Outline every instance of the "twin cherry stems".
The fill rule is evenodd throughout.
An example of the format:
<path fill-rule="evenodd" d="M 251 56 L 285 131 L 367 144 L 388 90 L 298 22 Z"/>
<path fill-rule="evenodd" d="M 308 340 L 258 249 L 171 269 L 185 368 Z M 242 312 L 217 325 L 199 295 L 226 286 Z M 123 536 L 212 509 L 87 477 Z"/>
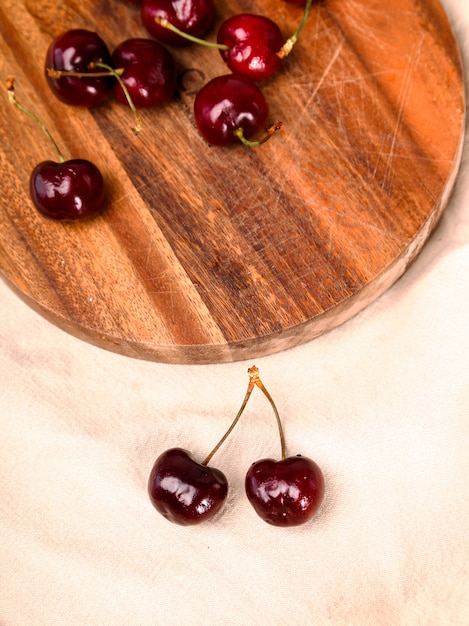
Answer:
<path fill-rule="evenodd" d="M 215 454 L 230 435 L 242 415 L 255 386 L 257 386 L 263 393 L 269 401 L 273 409 L 276 419 L 279 433 L 281 449 L 281 456 L 282 460 L 286 458 L 286 447 L 284 433 L 280 417 L 276 406 L 271 396 L 260 379 L 259 370 L 254 364 L 252 367 L 248 369 L 249 381 L 245 397 L 240 408 L 231 425 L 217 444 L 201 463 L 201 465 L 207 465 Z"/>

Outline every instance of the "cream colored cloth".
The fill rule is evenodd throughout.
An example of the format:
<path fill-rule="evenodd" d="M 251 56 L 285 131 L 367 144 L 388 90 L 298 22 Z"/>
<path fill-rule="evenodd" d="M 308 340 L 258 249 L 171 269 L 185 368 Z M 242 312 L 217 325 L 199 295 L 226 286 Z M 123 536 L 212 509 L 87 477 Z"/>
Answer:
<path fill-rule="evenodd" d="M 215 626 L 320 626 L 469 625 L 469 146 L 466 142 L 461 173 L 443 220 L 419 258 L 400 281 L 360 315 L 328 335 L 290 351 L 244 363 L 203 366 L 174 366 L 127 359 L 81 342 L 40 318 L 0 282 L 0 626 Z M 314 522 L 294 529 L 276 529 L 259 520 L 247 501 L 243 489 L 245 471 L 255 459 L 280 454 L 274 414 L 261 392 L 256 389 L 236 430 L 212 461 L 230 480 L 230 494 L 223 513 L 211 522 L 190 529 L 172 525 L 154 511 L 146 494 L 147 475 L 156 456 L 167 447 L 183 446 L 202 459 L 219 439 L 240 406 L 248 383 L 247 368 L 255 362 L 283 417 L 289 453 L 312 456 L 323 469 L 328 487 L 323 505 Z M 469 1 L 446 0 L 447 7 L 469 68 Z"/>

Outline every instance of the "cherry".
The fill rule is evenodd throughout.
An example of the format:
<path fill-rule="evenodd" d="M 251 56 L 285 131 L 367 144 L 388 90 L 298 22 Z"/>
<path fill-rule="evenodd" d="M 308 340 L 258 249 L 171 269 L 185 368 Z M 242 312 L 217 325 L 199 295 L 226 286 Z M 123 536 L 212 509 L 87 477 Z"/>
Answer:
<path fill-rule="evenodd" d="M 314 461 L 301 455 L 287 457 L 282 423 L 275 403 L 260 378 L 258 368 L 254 365 L 248 369 L 249 379 L 248 387 L 242 404 L 229 429 L 204 462 L 208 462 L 233 430 L 244 410 L 255 386 L 261 390 L 270 402 L 276 417 L 281 446 L 281 460 L 266 458 L 253 463 L 247 473 L 245 480 L 245 489 L 247 497 L 257 514 L 269 524 L 277 526 L 296 526 L 307 522 L 319 508 L 325 492 L 325 484 L 322 472 Z"/>
<path fill-rule="evenodd" d="M 252 388 L 248 387 L 248 391 L 238 412 L 227 431 L 212 450 L 201 463 L 197 462 L 187 450 L 178 447 L 169 449 L 161 454 L 156 460 L 149 475 L 148 484 L 148 491 L 151 502 L 157 511 L 170 521 L 182 525 L 194 525 L 211 518 L 222 508 L 228 493 L 228 485 L 226 477 L 220 470 L 208 467 L 209 462 L 231 433 L 243 412 L 251 393 Z"/>
<path fill-rule="evenodd" d="M 152 36 L 163 43 L 173 46 L 179 46 L 188 43 L 183 34 L 187 34 L 197 37 L 203 37 L 212 26 L 214 18 L 214 0 L 143 0 L 141 7 L 141 20 L 143 25 Z M 163 27 L 156 22 L 155 19 L 163 19 L 174 26 L 178 32 L 172 32 L 168 29 Z"/>
<path fill-rule="evenodd" d="M 253 463 L 247 473 L 245 480 L 245 488 L 248 499 L 256 512 L 267 523 L 277 526 L 294 526 L 302 524 L 309 520 L 317 510 L 323 498 L 324 492 L 324 480 L 321 470 L 315 462 L 308 458 L 299 455 L 278 460 L 267 458 Z"/>
<path fill-rule="evenodd" d="M 89 77 L 73 75 L 91 73 L 90 65 L 98 63 L 110 64 L 111 60 L 109 51 L 105 43 L 97 33 L 83 29 L 72 29 L 59 36 L 51 42 L 47 51 L 45 64 L 46 72 L 46 79 L 52 91 L 61 101 L 74 106 L 93 107 L 98 105 L 106 99 L 113 85 L 113 79 L 108 74 Z M 58 77 L 49 71 L 50 69 L 62 72 Z M 66 75 L 62 73 L 70 71 L 71 75 Z"/>
<path fill-rule="evenodd" d="M 253 82 L 246 78 L 232 74 L 215 77 L 204 85 L 197 94 L 194 103 L 195 121 L 200 132 L 209 144 L 221 146 L 225 146 L 240 140 L 245 144 L 254 146 L 265 142 L 274 132 L 283 126 L 279 123 L 268 129 L 267 134 L 260 140 L 250 142 L 249 138 L 263 128 L 267 120 L 268 114 L 268 105 L 262 92 Z"/>
<path fill-rule="evenodd" d="M 116 82 L 113 89 L 114 96 L 120 103 L 129 103 L 129 95 L 135 106 L 139 108 L 159 106 L 171 100 L 175 93 L 177 78 L 175 62 L 167 49 L 157 41 L 141 38 L 131 38 L 119 44 L 112 54 L 111 62 L 114 69 L 124 70 L 120 75 L 121 81 Z M 122 82 L 128 90 L 126 94 L 122 87 Z"/>
<path fill-rule="evenodd" d="M 297 29 L 292 36 L 285 40 L 277 24 L 265 16 L 246 13 L 234 15 L 223 22 L 217 33 L 217 42 L 210 42 L 180 31 L 177 26 L 164 16 L 156 14 L 152 17 L 158 25 L 195 43 L 218 49 L 222 57 L 231 71 L 258 82 L 265 80 L 275 74 L 281 66 L 282 60 L 290 54 L 305 24 L 310 11 L 312 0 L 306 0 L 303 16 Z"/>
<path fill-rule="evenodd" d="M 247 393 L 243 404 L 228 429 L 212 450 L 200 464 L 187 450 L 177 447 L 165 451 L 157 458 L 151 470 L 148 481 L 148 493 L 151 501 L 156 510 L 171 522 L 182 525 L 194 525 L 214 517 L 222 507 L 227 497 L 228 491 L 228 483 L 224 473 L 215 468 L 208 467 L 208 463 L 230 434 L 240 417 L 249 397 Z"/>
<path fill-rule="evenodd" d="M 212 518 L 222 507 L 226 499 L 228 491 L 228 483 L 224 474 L 219 470 L 197 462 L 188 451 L 181 448 L 172 448 L 162 453 L 155 462 L 150 473 L 148 484 L 148 490 L 151 502 L 158 512 L 171 522 L 182 525 L 193 525 Z"/>
<path fill-rule="evenodd" d="M 59 159 L 59 163 L 49 160 L 39 163 L 34 169 L 30 177 L 30 195 L 35 206 L 42 215 L 60 221 L 73 221 L 94 216 L 101 210 L 104 202 L 104 187 L 102 173 L 93 163 L 84 159 L 77 159 L 65 160 L 53 139 L 42 122 L 32 113 L 17 101 L 13 79 L 8 79 L 7 84 L 9 101 L 39 125 L 51 142 Z"/>
<path fill-rule="evenodd" d="M 220 46 L 220 54 L 227 65 L 232 72 L 246 76 L 256 81 L 263 81 L 277 72 L 282 62 L 279 52 L 284 44 L 284 37 L 278 25 L 270 19 L 261 15 L 245 14 L 237 14 L 226 20 L 220 27 L 217 34 L 217 41 Z"/>
<path fill-rule="evenodd" d="M 35 166 L 30 179 L 30 192 L 33 202 L 40 213 L 45 216 L 60 221 L 73 221 L 94 216 L 101 210 L 104 199 L 104 191 L 103 178 L 99 169 L 90 161 L 83 159 L 72 159 L 62 162 L 45 161 Z"/>
<path fill-rule="evenodd" d="M 286 455 L 284 434 L 277 408 L 272 398 L 260 379 L 258 367 L 253 366 L 248 370 L 250 378 L 248 389 L 249 395 L 255 385 L 260 388 L 271 404 L 277 420 L 281 444 L 281 460 L 266 458 L 253 463 L 247 473 L 245 480 L 245 489 L 247 497 L 257 514 L 267 523 L 277 526 L 296 526 L 307 522 L 318 509 L 324 496 L 325 486 L 323 475 L 317 464 L 310 459 L 300 455 L 287 457 Z"/>

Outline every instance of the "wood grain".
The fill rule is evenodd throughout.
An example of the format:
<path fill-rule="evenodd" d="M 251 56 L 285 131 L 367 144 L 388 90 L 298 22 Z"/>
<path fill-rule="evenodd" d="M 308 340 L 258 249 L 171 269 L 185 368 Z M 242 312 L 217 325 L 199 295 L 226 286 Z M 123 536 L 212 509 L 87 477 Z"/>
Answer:
<path fill-rule="evenodd" d="M 367 305 L 398 279 L 425 244 L 446 205 L 460 161 L 465 108 L 461 63 L 456 41 L 442 6 L 435 0 L 322 0 L 315 4 L 299 42 L 279 74 L 262 85 L 273 121 L 282 120 L 286 129 L 258 149 L 209 147 L 197 133 L 192 116 L 193 97 L 205 80 L 227 72 L 217 51 L 191 46 L 173 51 L 180 71 L 180 88 L 174 102 L 160 110 L 142 111 L 144 130 L 139 137 L 132 136 L 129 110 L 111 100 L 95 110 L 72 109 L 56 100 L 46 86 L 42 64 L 50 39 L 70 28 L 80 27 L 98 31 L 111 49 L 128 37 L 147 36 L 140 23 L 138 8 L 115 0 L 2 0 L 0 7 L 0 75 L 15 76 L 18 98 L 43 119 L 67 156 L 88 158 L 98 165 L 106 178 L 107 198 L 104 214 L 88 223 L 59 225 L 36 214 L 28 195 L 29 172 L 40 161 L 53 157 L 41 132 L 8 103 L 6 92 L 1 97 L 0 273 L 31 306 L 66 331 L 108 349 L 139 358 L 176 363 L 224 362 L 251 358 L 288 348 L 336 327 Z M 218 2 L 217 23 L 236 11 L 264 13 L 279 23 L 286 36 L 295 30 L 302 9 L 278 0 Z"/>

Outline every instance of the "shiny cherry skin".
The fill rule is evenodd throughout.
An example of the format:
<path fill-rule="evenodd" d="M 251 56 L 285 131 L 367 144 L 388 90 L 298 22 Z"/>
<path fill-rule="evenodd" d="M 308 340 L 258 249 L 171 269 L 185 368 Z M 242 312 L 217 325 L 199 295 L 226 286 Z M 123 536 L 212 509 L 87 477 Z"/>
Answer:
<path fill-rule="evenodd" d="M 247 78 L 233 74 L 216 77 L 204 85 L 197 94 L 194 103 L 194 115 L 197 126 L 201 134 L 210 145 L 225 146 L 239 141 L 233 132 L 241 127 L 247 140 L 264 127 L 268 116 L 268 105 L 262 92 L 256 84 Z"/>
<path fill-rule="evenodd" d="M 30 194 L 34 204 L 39 212 L 46 217 L 59 221 L 74 221 L 93 217 L 101 211 L 104 203 L 104 184 L 101 172 L 93 163 L 84 159 L 73 159 L 60 163 L 49 161 L 44 161 L 35 167 L 30 178 Z"/>
<path fill-rule="evenodd" d="M 156 510 L 168 520 L 174 523 L 186 526 L 198 524 L 213 517 L 222 507 L 227 497 L 228 491 L 228 483 L 226 477 L 220 470 L 198 463 L 187 450 L 180 448 L 172 448 L 162 453 L 155 462 L 151 471 L 148 482 L 148 492 L 151 501 Z"/>
<path fill-rule="evenodd" d="M 83 29 L 72 29 L 61 35 L 51 42 L 47 51 L 45 63 L 46 79 L 52 91 L 61 101 L 74 106 L 93 107 L 99 105 L 108 97 L 114 81 L 113 77 L 93 77 L 63 76 L 59 78 L 53 78 L 48 75 L 47 68 L 83 73 L 97 71 L 89 68 L 89 63 L 98 62 L 110 65 L 111 59 L 109 51 L 105 43 L 97 33 Z"/>
<path fill-rule="evenodd" d="M 155 17 L 167 19 L 172 24 L 180 30 L 193 36 L 201 38 L 207 34 L 214 22 L 214 0 L 143 0 L 141 7 L 141 20 L 144 27 L 151 36 L 165 44 L 173 46 L 187 45 L 188 41 L 179 35 L 155 23 Z"/>
<path fill-rule="evenodd" d="M 277 72 L 283 62 L 277 54 L 284 44 L 285 39 L 276 23 L 264 16 L 249 14 L 236 14 L 226 20 L 220 27 L 217 34 L 217 43 L 228 47 L 228 49 L 221 49 L 220 54 L 231 71 L 249 78 L 255 81 L 262 81 L 270 77 Z"/>
<path fill-rule="evenodd" d="M 323 498 L 325 489 L 323 474 L 315 462 L 300 455 L 276 461 L 272 459 L 263 459 L 253 464 L 248 471 L 245 480 L 245 488 L 248 499 L 258 515 L 266 522 L 275 526 L 295 526 L 305 523 L 312 517 L 319 507 Z"/>
<path fill-rule="evenodd" d="M 135 106 L 141 108 L 159 106 L 171 100 L 175 92 L 177 80 L 176 66 L 173 57 L 163 45 L 156 41 L 143 38 L 132 38 L 121 43 L 112 53 L 112 65 L 115 69 L 122 68 L 121 78 L 127 89 Z M 129 104 L 120 84 L 116 82 L 113 89 L 113 94 L 118 101 L 124 104 Z"/>

